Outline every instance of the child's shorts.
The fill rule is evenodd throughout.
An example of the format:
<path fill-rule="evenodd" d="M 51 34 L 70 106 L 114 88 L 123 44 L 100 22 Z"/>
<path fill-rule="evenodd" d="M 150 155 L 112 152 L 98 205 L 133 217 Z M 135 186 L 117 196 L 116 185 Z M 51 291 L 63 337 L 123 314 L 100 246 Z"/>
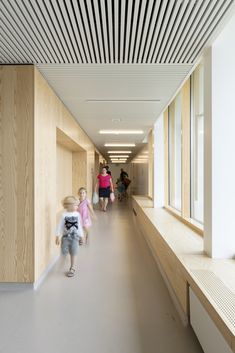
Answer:
<path fill-rule="evenodd" d="M 68 253 L 73 256 L 77 254 L 79 245 L 79 238 L 75 237 L 70 237 L 64 236 L 63 238 L 62 236 L 62 240 L 61 247 L 62 255 L 67 255 Z"/>

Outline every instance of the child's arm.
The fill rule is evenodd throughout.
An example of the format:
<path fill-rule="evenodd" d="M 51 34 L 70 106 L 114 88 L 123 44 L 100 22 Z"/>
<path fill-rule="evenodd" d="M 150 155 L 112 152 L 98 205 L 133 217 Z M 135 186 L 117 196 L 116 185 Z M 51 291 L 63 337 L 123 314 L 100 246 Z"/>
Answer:
<path fill-rule="evenodd" d="M 80 239 L 83 238 L 84 238 L 84 234 L 82 225 L 81 218 L 80 214 L 78 212 L 78 235 Z"/>
<path fill-rule="evenodd" d="M 91 203 L 89 201 L 88 206 L 88 208 L 91 215 L 93 219 L 97 219 L 97 218 L 93 209 L 93 207 Z"/>

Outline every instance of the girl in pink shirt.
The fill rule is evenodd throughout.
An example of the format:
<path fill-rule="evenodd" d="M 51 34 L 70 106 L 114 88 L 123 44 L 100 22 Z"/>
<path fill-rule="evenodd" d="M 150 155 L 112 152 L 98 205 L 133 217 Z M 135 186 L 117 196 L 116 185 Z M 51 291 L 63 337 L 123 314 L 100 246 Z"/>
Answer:
<path fill-rule="evenodd" d="M 111 191 L 113 194 L 114 190 L 114 189 L 111 175 L 108 174 L 106 169 L 107 168 L 103 167 L 101 173 L 97 176 L 97 180 L 96 187 L 95 189 L 97 193 L 99 189 L 99 196 L 101 205 L 101 209 L 105 212 L 106 212 L 108 201 Z"/>
<path fill-rule="evenodd" d="M 84 232 L 84 236 L 85 244 L 89 243 L 88 242 L 89 228 L 90 228 L 92 224 L 91 220 L 91 216 L 94 218 L 96 218 L 92 205 L 90 201 L 87 197 L 87 190 L 83 187 L 81 187 L 78 192 L 79 198 L 78 212 L 80 213 L 81 217 L 82 224 Z"/>

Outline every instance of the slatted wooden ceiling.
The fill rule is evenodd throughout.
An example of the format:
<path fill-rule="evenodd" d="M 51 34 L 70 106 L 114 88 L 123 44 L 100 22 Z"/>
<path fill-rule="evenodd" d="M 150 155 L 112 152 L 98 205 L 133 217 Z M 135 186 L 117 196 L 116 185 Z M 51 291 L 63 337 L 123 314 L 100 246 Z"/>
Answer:
<path fill-rule="evenodd" d="M 233 0 L 83 0 L 1 0 L 0 62 L 5 63 L 123 63 L 192 63 L 196 60 L 204 46 L 232 4 Z"/>

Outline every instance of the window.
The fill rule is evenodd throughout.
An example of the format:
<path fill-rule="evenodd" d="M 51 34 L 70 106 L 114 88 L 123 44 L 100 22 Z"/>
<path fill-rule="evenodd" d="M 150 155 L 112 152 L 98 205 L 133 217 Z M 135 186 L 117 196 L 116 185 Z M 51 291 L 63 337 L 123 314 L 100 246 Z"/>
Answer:
<path fill-rule="evenodd" d="M 181 92 L 169 106 L 169 119 L 168 123 L 169 131 L 169 177 L 169 205 L 181 212 L 181 170 L 182 166 L 181 155 L 181 146 L 182 124 L 181 99 Z"/>
<path fill-rule="evenodd" d="M 203 98 L 204 94 L 203 89 L 203 66 L 199 65 L 192 75 L 191 80 L 191 218 L 203 224 L 203 197 L 204 193 L 203 190 L 204 168 L 204 109 Z"/>

